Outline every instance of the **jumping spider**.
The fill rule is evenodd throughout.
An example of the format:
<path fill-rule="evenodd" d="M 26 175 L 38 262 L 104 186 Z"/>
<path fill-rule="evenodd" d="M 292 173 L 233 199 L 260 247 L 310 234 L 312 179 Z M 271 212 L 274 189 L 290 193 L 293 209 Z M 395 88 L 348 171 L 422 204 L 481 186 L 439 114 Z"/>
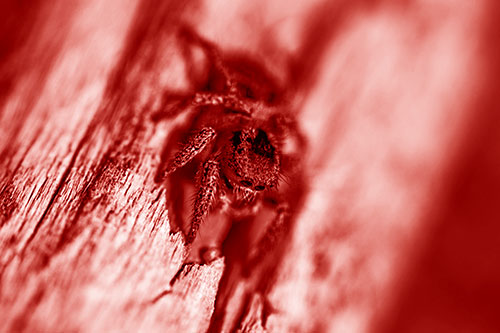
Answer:
<path fill-rule="evenodd" d="M 173 107 L 160 117 L 175 115 L 184 111 L 189 111 L 186 130 L 192 134 L 185 138 L 185 143 L 169 160 L 165 156 L 156 178 L 160 182 L 168 178 L 183 177 L 178 174 L 190 165 L 198 169 L 195 176 L 188 176 L 197 183 L 189 230 L 186 234 L 186 243 L 191 244 L 195 239 L 201 224 L 209 215 L 212 210 L 217 210 L 232 218 L 255 217 L 261 207 L 266 206 L 273 212 L 269 217 L 270 221 L 261 233 L 251 256 L 252 263 L 258 261 L 276 245 L 288 227 L 299 201 L 302 182 L 297 177 L 300 173 L 300 164 L 304 141 L 277 85 L 268 73 L 254 62 L 238 57 L 223 59 L 216 47 L 192 32 L 183 30 L 180 35 L 186 43 L 201 48 L 211 64 L 204 82 L 193 95 L 167 96 Z M 181 184 L 171 185 L 171 191 L 180 191 Z M 186 53 L 188 59 L 190 54 L 188 46 Z M 178 195 L 171 200 L 179 200 Z"/>

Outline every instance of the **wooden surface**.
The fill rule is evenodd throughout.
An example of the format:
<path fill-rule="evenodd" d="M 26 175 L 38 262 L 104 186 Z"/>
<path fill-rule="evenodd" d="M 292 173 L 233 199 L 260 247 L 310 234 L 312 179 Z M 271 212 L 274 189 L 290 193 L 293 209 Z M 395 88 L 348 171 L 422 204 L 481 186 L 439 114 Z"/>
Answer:
<path fill-rule="evenodd" d="M 164 107 L 163 93 L 184 90 L 189 87 L 185 61 L 174 36 L 179 23 L 184 21 L 223 50 L 242 50 L 262 62 L 286 87 L 287 74 L 295 80 L 301 106 L 298 118 L 309 145 L 303 156 L 308 180 L 305 201 L 282 261 L 278 264 L 265 295 L 253 295 L 242 315 L 223 327 L 249 332 L 282 332 L 451 331 L 460 326 L 466 331 L 494 331 L 496 323 L 492 308 L 476 294 L 498 295 L 499 268 L 494 267 L 498 229 L 492 221 L 498 217 L 494 204 L 498 190 L 484 191 L 499 180 L 498 170 L 488 166 L 498 164 L 498 106 L 495 93 L 498 51 L 493 40 L 495 9 L 487 0 L 458 5 L 447 1 L 418 1 L 397 5 L 383 2 L 335 1 L 289 4 L 283 1 L 173 2 L 92 0 L 71 4 L 65 1 L 6 4 L 2 14 L 0 118 L 0 331 L 89 332 L 114 331 L 202 332 L 208 330 L 225 265 L 224 257 L 206 265 L 183 265 L 189 253 L 179 232 L 171 232 L 165 192 L 171 190 L 153 182 L 166 137 L 175 124 L 171 121 L 155 122 L 150 118 Z M 227 311 L 239 306 L 246 280 L 236 281 Z M 465 271 L 451 253 L 459 253 L 469 267 Z M 426 305 L 426 290 L 436 305 L 432 313 Z M 274 310 L 264 319 L 266 298 Z M 449 224 L 449 220 L 456 220 L 460 228 Z"/>

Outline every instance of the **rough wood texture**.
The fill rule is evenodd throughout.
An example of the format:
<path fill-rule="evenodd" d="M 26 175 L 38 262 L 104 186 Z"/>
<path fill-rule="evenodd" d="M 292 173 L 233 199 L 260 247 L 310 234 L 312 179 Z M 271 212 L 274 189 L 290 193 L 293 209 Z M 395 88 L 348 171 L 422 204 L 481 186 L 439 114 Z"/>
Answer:
<path fill-rule="evenodd" d="M 495 314 L 471 291 L 498 297 L 499 269 L 488 266 L 493 260 L 490 250 L 499 251 L 495 236 L 484 237 L 463 216 L 485 222 L 498 217 L 492 200 L 498 193 L 499 172 L 487 167 L 498 162 L 498 133 L 492 124 L 499 121 L 495 94 L 498 51 L 489 34 L 495 31 L 493 2 L 479 1 L 458 6 L 450 1 L 418 1 L 397 5 L 383 2 L 339 1 L 293 4 L 282 1 L 172 2 L 92 0 L 72 5 L 65 1 L 6 4 L 2 14 L 0 118 L 0 331 L 138 331 L 203 332 L 209 327 L 225 265 L 223 257 L 208 265 L 184 264 L 188 251 L 179 232 L 171 232 L 166 203 L 166 188 L 153 182 L 165 139 L 174 122 L 154 122 L 151 117 L 165 107 L 164 92 L 186 90 L 189 69 L 173 36 L 179 22 L 186 22 L 224 49 L 239 49 L 256 56 L 281 80 L 288 67 L 294 79 L 302 81 L 300 122 L 309 142 L 304 158 L 308 173 L 307 197 L 282 262 L 277 264 L 267 295 L 251 295 L 241 316 L 231 315 L 231 309 L 241 308 L 243 292 L 251 287 L 245 279 L 234 281 L 224 328 L 248 332 L 338 332 L 451 330 L 461 326 L 467 331 L 487 331 L 495 327 Z M 427 291 L 435 296 L 436 310 L 430 313 L 421 295 Z M 458 252 L 471 267 L 465 273 L 451 253 Z M 442 300 L 463 293 L 471 305 Z M 488 235 L 496 235 L 499 228 L 490 222 L 481 224 Z M 456 286 L 452 291 L 443 291 L 438 281 Z M 476 266 L 475 257 L 485 258 L 485 266 Z M 484 170 L 475 183 L 476 164 Z M 457 218 L 458 231 L 446 221 Z M 459 245 L 468 239 L 470 251 Z M 497 190 L 485 191 L 492 182 Z"/>

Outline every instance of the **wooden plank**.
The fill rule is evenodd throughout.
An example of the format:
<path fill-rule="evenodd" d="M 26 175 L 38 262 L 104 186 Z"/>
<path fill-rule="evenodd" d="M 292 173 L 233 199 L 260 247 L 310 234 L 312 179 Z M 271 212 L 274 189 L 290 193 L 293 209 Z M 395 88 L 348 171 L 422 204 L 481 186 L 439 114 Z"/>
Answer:
<path fill-rule="evenodd" d="M 207 325 L 213 306 L 214 294 L 223 265 L 219 263 L 191 270 L 177 286 L 182 286 L 182 295 L 176 287 L 171 290 L 170 281 L 180 269 L 186 254 L 181 236 L 170 232 L 163 188 L 153 183 L 165 131 L 156 131 L 154 122 L 148 121 L 136 89 L 140 86 L 150 95 L 159 88 L 153 80 L 151 86 L 140 82 L 159 73 L 148 73 L 141 68 L 148 57 L 136 57 L 130 49 L 137 46 L 137 36 L 148 35 L 142 30 L 147 19 L 140 16 L 146 11 L 133 2 L 127 4 L 89 2 L 76 8 L 64 3 L 41 6 L 52 15 L 34 28 L 34 45 L 27 46 L 43 52 L 52 43 L 46 31 L 55 32 L 65 23 L 58 47 L 34 70 L 21 75 L 2 112 L 3 154 L 3 219 L 1 232 L 2 246 L 2 330 L 72 331 L 77 330 L 122 330 L 156 329 L 161 325 L 173 325 L 185 331 L 198 331 Z M 158 47 L 167 40 L 170 33 L 167 29 L 158 39 Z M 167 291 L 173 294 L 165 300 L 158 296 Z M 126 57 L 119 56 L 125 47 Z M 165 312 L 165 307 L 177 310 Z M 167 7 L 161 12 L 170 14 Z M 148 33 L 153 36 L 158 29 Z"/>
<path fill-rule="evenodd" d="M 429 3 L 419 1 L 403 6 L 335 1 L 293 4 L 284 1 L 212 2 L 92 1 L 71 5 L 64 1 L 34 4 L 30 9 L 10 7 L 26 25 L 5 23 L 12 30 L 0 68 L 2 87 L 0 118 L 0 331 L 145 331 L 200 332 L 211 330 L 254 332 L 363 332 L 373 330 L 398 301 L 398 285 L 421 253 L 420 244 L 434 231 L 436 221 L 432 207 L 441 201 L 453 181 L 445 177 L 459 160 L 470 123 L 485 126 L 473 109 L 476 96 L 481 93 L 482 55 L 474 43 L 485 32 L 475 22 L 485 16 L 486 1 L 459 6 L 443 1 Z M 264 261 L 246 276 L 242 265 L 229 253 L 208 264 L 186 264 L 191 253 L 177 228 L 169 222 L 168 201 L 177 190 L 154 182 L 168 135 L 176 129 L 176 121 L 153 121 L 154 115 L 166 109 L 166 92 L 189 92 L 190 80 L 203 81 L 204 57 L 193 63 L 188 62 L 176 34 L 179 27 L 186 23 L 224 52 L 239 49 L 271 72 L 287 91 L 294 92 L 291 104 L 308 144 L 303 156 L 305 184 L 295 220 L 282 253 L 271 263 Z M 229 249 L 240 241 L 234 226 L 222 239 Z"/>

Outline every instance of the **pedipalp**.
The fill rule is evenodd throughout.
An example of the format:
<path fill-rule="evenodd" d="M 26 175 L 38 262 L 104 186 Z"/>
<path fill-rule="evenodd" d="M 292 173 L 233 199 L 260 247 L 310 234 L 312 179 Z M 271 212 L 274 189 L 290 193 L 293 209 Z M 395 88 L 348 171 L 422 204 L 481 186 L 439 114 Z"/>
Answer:
<path fill-rule="evenodd" d="M 177 169 L 183 166 L 189 162 L 197 155 L 203 151 L 216 137 L 216 133 L 214 129 L 210 127 L 205 127 L 195 134 L 189 138 L 186 144 L 175 154 L 174 158 L 170 160 L 167 166 L 160 179 L 165 179 L 163 178 L 172 173 Z"/>
<path fill-rule="evenodd" d="M 215 159 L 208 159 L 202 166 L 198 173 L 198 184 L 199 188 L 196 196 L 190 230 L 186 238 L 186 243 L 192 243 L 195 238 L 203 219 L 208 213 L 215 201 L 220 177 L 220 169 L 219 162 Z"/>

